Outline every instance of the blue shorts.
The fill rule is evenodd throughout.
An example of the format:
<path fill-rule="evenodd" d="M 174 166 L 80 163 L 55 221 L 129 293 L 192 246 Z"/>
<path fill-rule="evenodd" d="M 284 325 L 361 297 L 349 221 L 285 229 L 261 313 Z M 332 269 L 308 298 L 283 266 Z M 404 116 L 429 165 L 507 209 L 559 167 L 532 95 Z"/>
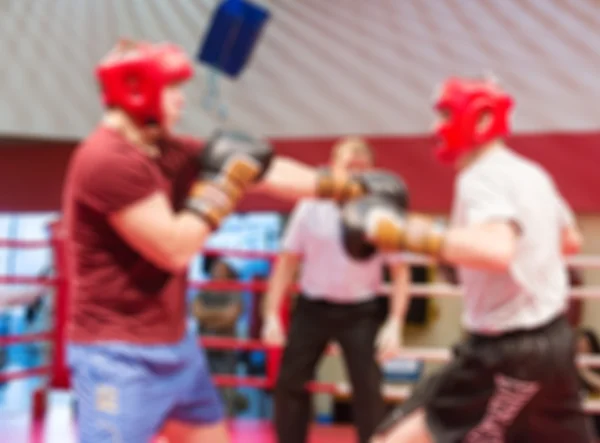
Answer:
<path fill-rule="evenodd" d="M 123 442 L 149 443 L 169 419 L 195 424 L 212 424 L 220 421 L 225 417 L 221 400 L 213 384 L 203 350 L 198 347 L 195 337 L 190 334 L 182 341 L 173 345 L 138 345 L 116 342 L 88 345 L 69 345 L 68 358 L 71 369 L 72 382 L 78 403 L 79 441 L 83 443 Z"/>

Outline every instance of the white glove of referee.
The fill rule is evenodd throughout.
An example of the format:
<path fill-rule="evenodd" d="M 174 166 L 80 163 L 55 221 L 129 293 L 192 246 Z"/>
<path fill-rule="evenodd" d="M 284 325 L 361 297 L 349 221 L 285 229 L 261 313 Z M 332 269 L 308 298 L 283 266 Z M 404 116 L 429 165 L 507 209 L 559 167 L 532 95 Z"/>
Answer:
<path fill-rule="evenodd" d="M 284 332 L 279 315 L 273 314 L 267 314 L 264 319 L 261 331 L 261 337 L 264 343 L 269 346 L 280 347 L 285 346 L 285 336 Z"/>
<path fill-rule="evenodd" d="M 390 360 L 399 356 L 401 351 L 401 331 L 400 322 L 398 319 L 388 318 L 377 335 L 376 341 L 377 361 L 384 362 Z"/>

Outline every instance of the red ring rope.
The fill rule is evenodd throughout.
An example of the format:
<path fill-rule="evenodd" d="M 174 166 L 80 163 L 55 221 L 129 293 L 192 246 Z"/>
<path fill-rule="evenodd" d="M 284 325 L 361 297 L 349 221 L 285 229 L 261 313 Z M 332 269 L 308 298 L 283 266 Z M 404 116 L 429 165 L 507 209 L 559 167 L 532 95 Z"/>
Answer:
<path fill-rule="evenodd" d="M 48 332 L 20 335 L 12 335 L 0 337 L 0 346 L 6 346 L 18 344 L 28 343 L 38 341 L 52 340 L 53 336 L 53 332 L 49 331 Z"/>
<path fill-rule="evenodd" d="M 9 285 L 16 285 L 21 284 L 25 285 L 48 286 L 55 286 L 59 283 L 59 279 L 55 278 L 48 277 L 26 276 L 0 276 L 0 284 Z"/>
<path fill-rule="evenodd" d="M 53 247 L 52 241 L 40 240 L 27 240 L 5 239 L 0 239 L 0 248 L 28 249 L 44 248 Z"/>
<path fill-rule="evenodd" d="M 0 248 L 53 248 L 56 277 L 46 278 L 23 276 L 0 276 L 0 284 L 30 284 L 56 287 L 55 320 L 55 331 L 20 336 L 12 336 L 0 338 L 0 345 L 4 346 L 41 340 L 54 339 L 54 357 L 51 365 L 20 371 L 12 371 L 0 375 L 0 382 L 28 377 L 50 375 L 50 388 L 69 388 L 69 378 L 65 358 L 65 329 L 69 296 L 65 273 L 67 259 L 64 246 L 64 232 L 59 221 L 51 226 L 51 241 L 0 240 Z M 267 352 L 267 377 L 242 377 L 227 375 L 214 375 L 214 381 L 217 386 L 245 386 L 263 389 L 270 389 L 274 387 L 282 350 L 266 346 L 259 340 L 245 340 L 223 337 L 203 337 L 198 340 L 206 349 L 228 349 L 263 350 Z M 264 291 L 267 287 L 265 282 L 198 281 L 189 283 L 190 288 L 224 290 L 248 290 L 256 292 Z M 274 260 L 277 253 L 234 249 L 220 249 L 210 248 L 202 251 L 204 256 L 231 256 L 248 259 Z M 330 384 L 313 381 L 306 385 L 311 392 L 321 392 L 335 394 L 348 391 L 339 384 Z M 399 399 L 408 395 L 406 391 L 392 393 L 392 397 Z M 587 262 L 591 263 L 589 258 L 579 257 L 580 265 Z M 287 324 L 287 315 L 283 313 L 284 324 Z M 294 291 L 299 289 L 295 286 L 289 289 Z M 426 295 L 420 290 L 418 295 Z M 600 410 L 600 405 L 592 408 Z M 334 352 L 330 347 L 328 353 Z"/>
<path fill-rule="evenodd" d="M 6 372 L 4 373 L 0 373 L 0 382 L 2 383 L 19 379 L 28 378 L 38 376 L 50 375 L 52 370 L 51 366 L 43 366 L 41 367 L 24 370 Z"/>
<path fill-rule="evenodd" d="M 268 348 L 261 340 L 242 340 L 234 338 L 224 337 L 216 337 L 206 336 L 199 339 L 199 343 L 206 349 L 240 350 L 267 350 Z"/>

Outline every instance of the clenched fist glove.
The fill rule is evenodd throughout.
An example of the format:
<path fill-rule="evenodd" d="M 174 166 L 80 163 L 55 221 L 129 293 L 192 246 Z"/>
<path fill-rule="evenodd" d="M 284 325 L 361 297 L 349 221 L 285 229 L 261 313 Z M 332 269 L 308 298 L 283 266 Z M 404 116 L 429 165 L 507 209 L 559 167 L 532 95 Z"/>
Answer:
<path fill-rule="evenodd" d="M 377 250 L 390 251 L 407 251 L 435 256 L 440 256 L 443 247 L 445 232 L 445 226 L 428 217 L 406 213 L 403 209 L 394 204 L 387 199 L 376 195 L 372 195 L 347 202 L 342 210 L 342 227 L 344 247 L 351 258 L 364 259 Z"/>
<path fill-rule="evenodd" d="M 402 207 L 407 207 L 408 203 L 408 193 L 405 185 L 401 178 L 397 175 L 388 171 L 380 170 L 375 170 L 369 171 L 353 176 L 336 176 L 326 169 L 320 172 L 317 189 L 317 195 L 322 198 L 331 198 L 338 201 L 343 202 L 367 195 L 379 195 L 389 199 Z"/>
<path fill-rule="evenodd" d="M 224 218 L 232 212 L 249 187 L 261 179 L 269 168 L 273 155 L 273 150 L 269 143 L 239 131 L 219 131 L 209 140 L 199 156 L 200 172 L 186 202 L 186 208 L 194 212 L 204 219 L 213 229 L 217 229 Z"/>

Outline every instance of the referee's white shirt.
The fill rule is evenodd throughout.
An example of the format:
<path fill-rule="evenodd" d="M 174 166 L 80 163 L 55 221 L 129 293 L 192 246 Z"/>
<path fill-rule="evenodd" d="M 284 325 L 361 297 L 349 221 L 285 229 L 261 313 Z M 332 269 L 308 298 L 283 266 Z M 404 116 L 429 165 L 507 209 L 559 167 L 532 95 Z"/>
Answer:
<path fill-rule="evenodd" d="M 465 226 L 499 220 L 511 220 L 516 222 L 522 231 L 518 241 L 516 256 L 507 272 L 491 272 L 465 267 L 459 267 L 459 275 L 464 288 L 464 307 L 463 322 L 468 331 L 489 334 L 494 334 L 516 329 L 530 329 L 543 325 L 567 309 L 568 281 L 566 264 L 562 254 L 561 234 L 562 228 L 573 223 L 572 212 L 557 190 L 550 176 L 538 165 L 504 147 L 496 147 L 460 173 L 457 179 L 452 217 L 452 225 Z"/>
<path fill-rule="evenodd" d="M 292 213 L 283 238 L 282 250 L 299 254 L 303 257 L 300 273 L 299 286 L 305 296 L 314 299 L 320 299 L 335 303 L 354 303 L 371 300 L 381 289 L 383 265 L 401 259 L 395 255 L 377 254 L 365 261 L 354 260 L 347 255 L 342 245 L 341 215 L 340 208 L 333 201 L 316 199 L 304 199 L 299 202 Z"/>

